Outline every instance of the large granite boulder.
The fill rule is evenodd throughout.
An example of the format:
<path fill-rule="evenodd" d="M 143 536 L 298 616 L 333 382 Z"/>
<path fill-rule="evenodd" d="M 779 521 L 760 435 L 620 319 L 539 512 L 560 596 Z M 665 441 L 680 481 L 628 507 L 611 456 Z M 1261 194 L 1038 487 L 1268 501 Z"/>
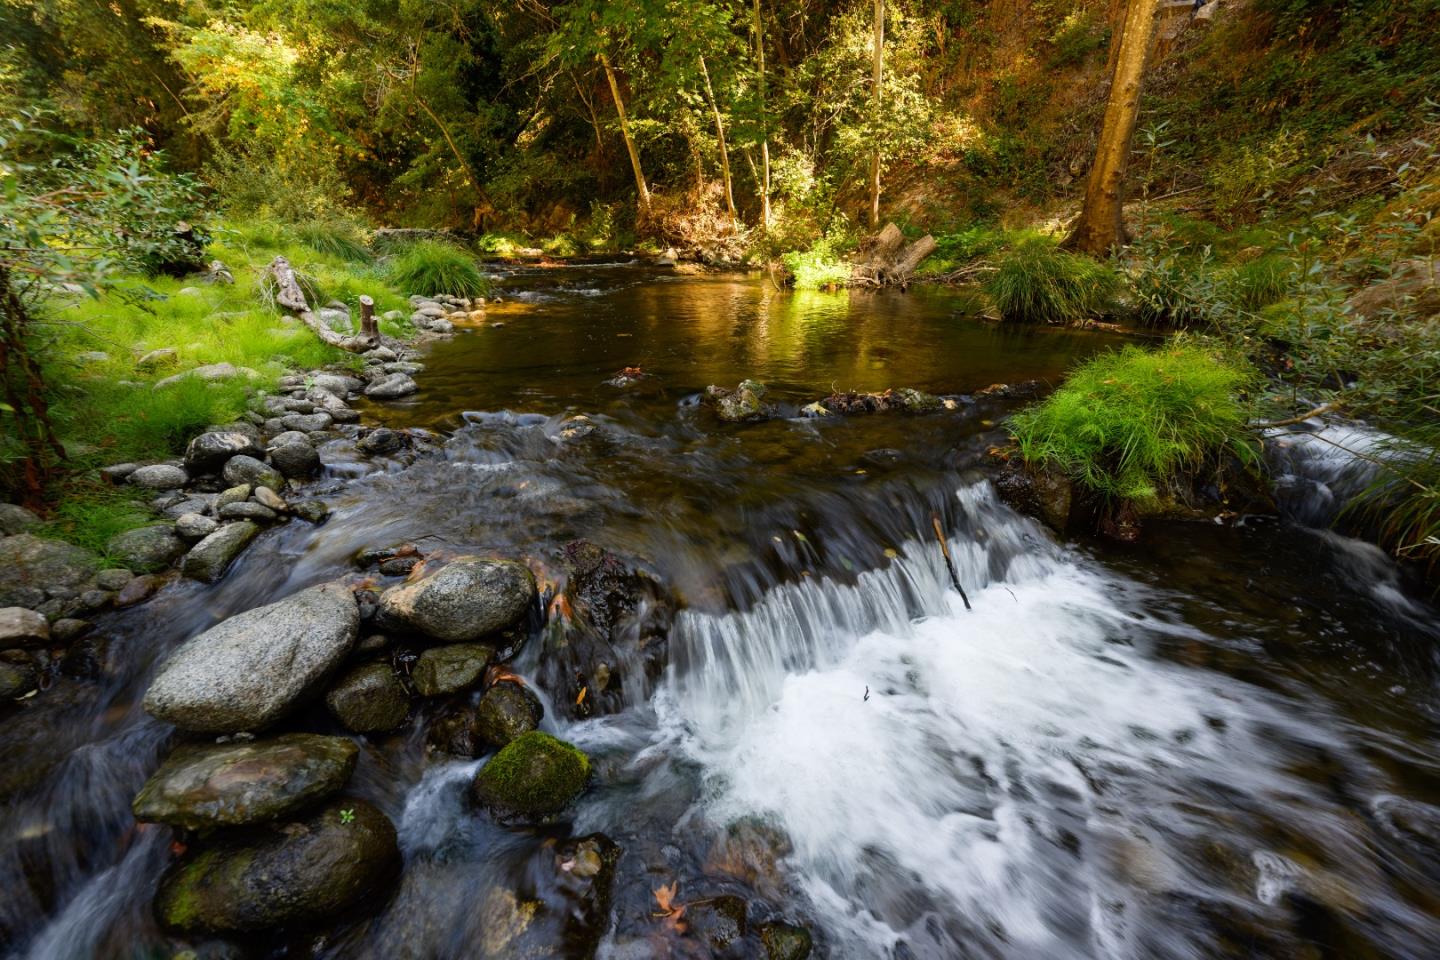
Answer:
<path fill-rule="evenodd" d="M 47 591 L 64 590 L 79 593 L 88 588 L 93 581 L 98 559 L 81 547 L 28 534 L 0 537 L 0 606 L 32 606 L 37 592 L 42 599 Z"/>
<path fill-rule="evenodd" d="M 243 933 L 285 927 L 303 927 L 320 923 L 384 891 L 399 872 L 400 858 L 394 826 L 382 813 L 360 799 L 334 800 L 301 822 L 254 827 L 202 846 L 179 863 L 163 878 L 155 902 L 155 914 L 166 929 L 184 933 Z"/>
<path fill-rule="evenodd" d="M 461 556 L 438 571 L 415 582 L 393 587 L 381 594 L 380 609 L 385 620 L 416 631 L 437 640 L 455 642 L 475 640 L 514 624 L 524 617 L 537 596 L 534 576 L 527 567 L 517 562 Z"/>
<path fill-rule="evenodd" d="M 263 729 L 315 695 L 348 654 L 358 635 L 359 611 L 353 592 L 340 584 L 327 584 L 303 590 L 275 603 L 235 615 L 183 644 L 169 659 L 146 693 L 144 707 L 151 715 L 191 732 L 232 733 Z"/>
<path fill-rule="evenodd" d="M 299 733 L 261 741 L 183 747 L 175 751 L 141 789 L 131 806 L 138 820 L 164 823 L 192 830 L 251 824 L 289 816 L 341 790 L 353 772 L 359 751 L 354 742 L 346 738 Z"/>

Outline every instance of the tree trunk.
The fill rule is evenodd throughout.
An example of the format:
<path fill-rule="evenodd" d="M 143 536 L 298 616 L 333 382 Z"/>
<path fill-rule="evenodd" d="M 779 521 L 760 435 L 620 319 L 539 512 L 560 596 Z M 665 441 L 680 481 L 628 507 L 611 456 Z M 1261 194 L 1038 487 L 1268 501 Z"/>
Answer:
<path fill-rule="evenodd" d="M 1064 245 L 1068 248 L 1098 256 L 1105 255 L 1125 241 L 1122 187 L 1137 119 L 1141 89 L 1159 7 L 1159 0 L 1128 0 L 1120 45 L 1096 154 L 1087 182 L 1084 204 L 1079 218 Z"/>
<path fill-rule="evenodd" d="M 267 267 L 262 279 L 268 278 L 275 286 L 275 301 L 280 307 L 293 313 L 323 342 L 331 346 L 351 352 L 366 352 L 379 344 L 378 328 L 373 338 L 364 334 L 366 326 L 374 327 L 373 310 L 373 300 L 369 305 L 368 310 L 364 302 L 368 297 L 362 299 L 362 335 L 347 337 L 333 331 L 311 310 L 292 266 L 285 256 L 277 256 Z M 368 325 L 364 315 L 370 313 Z"/>
<path fill-rule="evenodd" d="M 877 126 L 881 118 L 882 96 L 885 0 L 875 0 L 874 8 L 873 57 L 873 112 L 874 120 Z M 870 177 L 870 225 L 873 229 L 879 226 L 881 155 L 881 139 L 876 132 L 874 151 L 872 155 Z"/>
<path fill-rule="evenodd" d="M 753 26 L 758 68 L 758 89 L 762 128 L 761 151 L 762 165 L 762 177 L 760 185 L 760 196 L 762 211 L 762 228 L 767 231 L 772 223 L 770 198 L 771 192 L 771 179 L 770 158 L 768 144 L 768 120 L 766 103 L 764 41 L 760 0 L 753 0 Z"/>
<path fill-rule="evenodd" d="M 3 387 L 5 401 L 25 450 L 23 462 L 24 488 L 20 498 L 25 506 L 37 509 L 43 507 L 45 489 L 53 473 L 53 464 L 68 459 L 49 417 L 45 386 L 39 365 L 29 351 L 27 341 L 30 318 L 28 311 L 14 285 L 9 268 L 0 263 L 0 383 Z"/>
<path fill-rule="evenodd" d="M 732 181 L 723 121 L 713 90 L 704 58 L 702 55 L 699 59 L 699 65 L 704 82 L 706 95 L 713 113 L 716 130 L 726 208 L 733 229 L 738 226 L 738 218 L 733 196 Z"/>
<path fill-rule="evenodd" d="M 628 153 L 637 187 L 638 207 L 641 221 L 648 219 L 651 212 L 651 196 L 643 172 L 639 154 L 631 133 L 627 116 L 615 73 L 607 56 L 602 52 L 599 59 L 605 71 L 617 112 L 622 136 Z"/>

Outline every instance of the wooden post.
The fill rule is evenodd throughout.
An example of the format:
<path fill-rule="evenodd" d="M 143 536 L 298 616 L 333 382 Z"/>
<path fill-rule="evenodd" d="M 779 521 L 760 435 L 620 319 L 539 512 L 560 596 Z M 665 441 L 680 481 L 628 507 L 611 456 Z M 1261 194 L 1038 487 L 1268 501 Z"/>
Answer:
<path fill-rule="evenodd" d="M 361 295 L 359 299 L 361 318 L 361 337 L 377 342 L 379 338 L 378 322 L 374 314 L 374 299 L 367 295 Z"/>

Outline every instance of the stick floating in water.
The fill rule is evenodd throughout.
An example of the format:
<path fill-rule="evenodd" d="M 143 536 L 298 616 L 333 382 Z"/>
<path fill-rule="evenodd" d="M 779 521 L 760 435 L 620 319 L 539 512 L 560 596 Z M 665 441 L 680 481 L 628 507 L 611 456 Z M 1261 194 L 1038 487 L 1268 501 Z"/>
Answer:
<path fill-rule="evenodd" d="M 972 610 L 971 605 L 958 577 L 938 514 L 932 514 L 932 523 L 952 584 L 960 595 L 966 611 Z"/>

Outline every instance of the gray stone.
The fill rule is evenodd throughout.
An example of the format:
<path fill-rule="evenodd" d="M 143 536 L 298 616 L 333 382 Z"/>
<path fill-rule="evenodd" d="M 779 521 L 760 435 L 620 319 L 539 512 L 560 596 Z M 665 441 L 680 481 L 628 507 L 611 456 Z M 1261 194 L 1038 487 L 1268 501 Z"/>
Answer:
<path fill-rule="evenodd" d="M 410 361 L 396 361 L 383 364 L 383 370 L 387 373 L 395 374 L 399 373 L 413 375 L 423 372 L 425 368 L 424 364 Z"/>
<path fill-rule="evenodd" d="M 285 482 L 284 477 L 279 472 L 262 461 L 250 456 L 242 455 L 231 458 L 224 466 L 224 480 L 231 485 L 248 484 L 255 486 L 268 486 L 274 489 L 282 489 Z"/>
<path fill-rule="evenodd" d="M 415 381 L 409 376 L 405 374 L 392 374 L 383 379 L 366 387 L 364 392 L 366 396 L 376 399 L 395 399 L 414 394 L 419 388 Z"/>
<path fill-rule="evenodd" d="M 156 464 L 138 468 L 126 478 L 128 483 L 148 489 L 161 491 L 181 488 L 185 486 L 189 479 L 187 472 L 181 467 L 170 464 Z"/>
<path fill-rule="evenodd" d="M 132 578 L 114 597 L 114 602 L 117 607 L 126 607 L 135 605 L 149 598 L 163 585 L 164 581 L 159 575 L 141 575 Z"/>
<path fill-rule="evenodd" d="M 143 370 L 151 369 L 164 365 L 175 363 L 178 358 L 177 350 L 171 348 L 159 348 L 145 353 L 136 360 L 136 367 Z"/>
<path fill-rule="evenodd" d="M 393 361 L 397 359 L 396 353 L 388 347 L 381 346 L 371 350 L 363 355 L 368 359 L 374 359 L 383 363 Z"/>
<path fill-rule="evenodd" d="M 439 640 L 453 642 L 474 640 L 512 625 L 525 616 L 537 596 L 534 577 L 528 568 L 516 562 L 460 556 L 440 570 L 416 582 L 390 588 L 381 596 L 381 611 L 387 619 Z"/>
<path fill-rule="evenodd" d="M 168 568 L 173 562 L 186 552 L 187 544 L 176 534 L 173 524 L 166 523 L 148 526 L 126 531 L 111 538 L 107 545 L 107 554 L 133 571 L 154 572 Z"/>
<path fill-rule="evenodd" d="M 341 399 L 358 392 L 363 388 L 363 383 L 352 377 L 326 373 L 319 373 L 310 378 L 309 385 L 313 391 L 324 392 Z M 311 399 L 320 402 L 312 396 Z"/>
<path fill-rule="evenodd" d="M 142 787 L 131 806 L 137 821 L 158 822 L 191 830 L 199 830 L 264 822 L 287 817 L 339 791 L 354 773 L 359 748 L 348 738 L 301 733 L 284 735 L 274 739 L 218 745 L 186 746 L 177 749 Z"/>
<path fill-rule="evenodd" d="M 450 320 L 441 319 L 430 322 L 430 331 L 441 334 L 448 334 L 452 333 L 454 328 Z M 503 326 L 503 324 L 492 324 L 492 326 Z"/>
<path fill-rule="evenodd" d="M 214 382 L 241 377 L 253 378 L 258 376 L 257 372 L 247 367 L 237 367 L 228 363 L 205 365 L 156 381 L 155 388 L 162 389 L 175 384 L 188 377 L 192 377 L 207 382 Z"/>
<path fill-rule="evenodd" d="M 325 701 L 329 710 L 343 726 L 356 733 L 374 733 L 392 730 L 402 724 L 409 712 L 409 695 L 388 662 L 378 661 L 356 667 L 341 676 L 326 696 Z"/>
<path fill-rule="evenodd" d="M 0 606 L 28 605 L 33 600 L 37 604 L 47 590 L 62 588 L 78 591 L 90 587 L 98 563 L 97 558 L 82 548 L 65 542 L 38 537 L 29 533 L 0 538 Z M 40 598 L 34 599 L 38 590 Z"/>
<path fill-rule="evenodd" d="M 474 719 L 474 732 L 484 741 L 496 747 L 503 747 L 521 735 L 538 728 L 544 714 L 543 704 L 527 686 L 511 681 L 503 681 L 492 684 L 480 699 Z"/>
<path fill-rule="evenodd" d="M 95 578 L 96 586 L 102 590 L 115 591 L 123 589 L 134 577 L 133 571 L 122 568 L 109 568 L 98 572 Z"/>
<path fill-rule="evenodd" d="M 157 508 L 162 515 L 176 521 L 180 516 L 191 513 L 200 514 L 206 514 L 213 511 L 217 498 L 215 494 L 191 494 L 174 499 Z"/>
<path fill-rule="evenodd" d="M 51 636 L 56 643 L 68 644 L 86 633 L 92 626 L 88 621 L 76 618 L 62 618 L 51 624 Z"/>
<path fill-rule="evenodd" d="M 334 421 L 331 415 L 325 412 L 318 412 L 310 414 L 288 414 L 282 418 L 282 423 L 287 430 L 299 431 L 308 433 L 329 428 Z"/>
<path fill-rule="evenodd" d="M 270 460 L 275 469 L 286 479 L 300 480 L 307 479 L 319 473 L 321 466 L 321 458 L 312 444 L 307 440 L 293 441 L 273 446 L 270 452 Z"/>
<path fill-rule="evenodd" d="M 395 829 L 385 816 L 363 800 L 345 799 L 332 801 L 290 829 L 244 831 L 201 846 L 166 875 L 155 899 L 155 912 L 163 927 L 180 932 L 240 933 L 313 925 L 330 919 L 385 891 L 399 873 L 400 858 Z"/>
<path fill-rule="evenodd" d="M 419 695 L 427 697 L 446 696 L 477 686 L 494 655 L 494 650 L 490 647 L 478 644 L 453 644 L 428 649 L 422 652 L 412 667 L 411 678 Z"/>
<path fill-rule="evenodd" d="M 287 502 L 269 487 L 261 486 L 255 489 L 253 496 L 257 503 L 277 513 L 288 512 L 289 506 Z"/>
<path fill-rule="evenodd" d="M 0 535 L 11 535 L 24 533 L 39 523 L 39 518 L 32 512 L 25 508 L 15 504 L 7 503 L 0 503 Z"/>
<path fill-rule="evenodd" d="M 257 457 L 263 456 L 263 451 L 254 437 L 249 432 L 233 431 L 202 433 L 191 440 L 187 447 L 185 458 L 186 469 L 192 474 L 200 475 L 218 473 L 231 457 L 241 454 Z"/>
<path fill-rule="evenodd" d="M 109 482 L 117 484 L 122 482 L 141 467 L 138 463 L 121 463 L 105 467 L 100 470 L 101 476 Z"/>
<path fill-rule="evenodd" d="M 330 516 L 330 509 L 323 501 L 312 499 L 295 502 L 291 504 L 292 513 L 296 516 L 313 524 L 323 523 Z"/>
<path fill-rule="evenodd" d="M 231 733 L 264 729 L 316 694 L 330 674 L 343 661 L 358 636 L 359 612 L 353 593 L 341 584 L 326 584 L 301 591 L 275 603 L 235 615 L 183 644 L 167 662 L 146 693 L 144 707 L 152 716 L 192 732 Z"/>
<path fill-rule="evenodd" d="M 186 577 L 206 582 L 214 582 L 220 579 L 231 562 L 259 532 L 260 528 L 251 521 L 240 521 L 225 525 L 196 544 L 185 557 L 182 566 L 182 572 Z"/>
<path fill-rule="evenodd" d="M 366 454 L 372 456 L 389 454 L 404 448 L 405 438 L 403 434 L 388 428 L 381 427 L 372 430 L 356 442 L 357 449 Z"/>
<path fill-rule="evenodd" d="M 248 501 L 227 504 L 219 510 L 219 514 L 222 520 L 248 520 L 269 523 L 275 522 L 279 517 L 273 510 L 259 503 Z"/>
<path fill-rule="evenodd" d="M 75 613 L 90 613 L 103 609 L 111 603 L 115 595 L 113 591 L 97 589 L 82 591 L 75 599 L 77 605 Z"/>
<path fill-rule="evenodd" d="M 178 535 L 186 540 L 193 541 L 201 540 L 218 530 L 219 525 L 216 520 L 196 513 L 186 513 L 177 518 L 175 522 L 175 530 Z"/>
<path fill-rule="evenodd" d="M 267 444 L 268 448 L 273 449 L 291 443 L 309 443 L 308 435 L 304 432 L 297 430 L 287 430 L 271 438 Z"/>
<path fill-rule="evenodd" d="M 50 625 L 46 618 L 36 611 L 20 607 L 0 608 L 0 650 L 6 650 L 18 647 L 44 643 L 50 639 Z"/>
<path fill-rule="evenodd" d="M 230 504 L 244 502 L 250 498 L 252 490 L 252 485 L 248 483 L 241 483 L 222 491 L 217 497 L 213 506 L 216 512 Z"/>

